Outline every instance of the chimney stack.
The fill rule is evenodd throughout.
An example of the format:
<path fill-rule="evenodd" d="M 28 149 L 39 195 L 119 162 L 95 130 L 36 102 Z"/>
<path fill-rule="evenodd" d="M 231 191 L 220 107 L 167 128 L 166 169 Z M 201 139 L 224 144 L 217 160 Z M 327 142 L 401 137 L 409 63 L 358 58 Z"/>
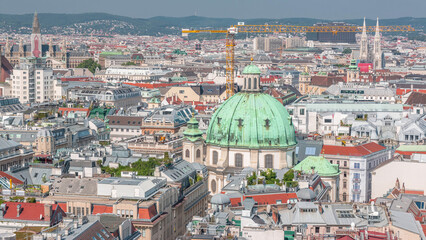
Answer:
<path fill-rule="evenodd" d="M 21 216 L 20 215 L 21 210 L 21 206 L 19 203 L 17 206 L 17 217 Z"/>
<path fill-rule="evenodd" d="M 52 205 L 48 204 L 45 204 L 44 207 L 44 219 L 45 221 L 49 221 L 51 220 L 52 210 Z"/>

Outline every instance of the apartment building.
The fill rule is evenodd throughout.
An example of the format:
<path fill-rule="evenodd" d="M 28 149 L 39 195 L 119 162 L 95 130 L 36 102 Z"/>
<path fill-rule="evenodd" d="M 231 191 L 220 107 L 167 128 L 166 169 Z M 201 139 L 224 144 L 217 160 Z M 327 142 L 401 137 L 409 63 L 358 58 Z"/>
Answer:
<path fill-rule="evenodd" d="M 12 97 L 19 98 L 20 103 L 40 103 L 50 101 L 55 99 L 55 86 L 57 82 L 56 76 L 54 76 L 53 69 L 45 67 L 43 59 L 39 58 L 30 58 L 24 59 L 17 67 L 13 69 L 13 72 L 8 81 L 7 81 L 11 87 L 11 91 Z"/>

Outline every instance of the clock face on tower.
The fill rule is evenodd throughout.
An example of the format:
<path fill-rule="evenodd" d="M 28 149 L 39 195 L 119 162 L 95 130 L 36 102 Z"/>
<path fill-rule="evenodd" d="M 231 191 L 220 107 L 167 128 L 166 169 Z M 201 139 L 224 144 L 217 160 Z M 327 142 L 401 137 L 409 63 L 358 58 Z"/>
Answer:
<path fill-rule="evenodd" d="M 36 35 L 34 38 L 33 42 L 34 46 L 33 55 L 34 57 L 38 58 L 40 57 L 41 51 L 39 50 L 40 48 L 39 36 Z"/>

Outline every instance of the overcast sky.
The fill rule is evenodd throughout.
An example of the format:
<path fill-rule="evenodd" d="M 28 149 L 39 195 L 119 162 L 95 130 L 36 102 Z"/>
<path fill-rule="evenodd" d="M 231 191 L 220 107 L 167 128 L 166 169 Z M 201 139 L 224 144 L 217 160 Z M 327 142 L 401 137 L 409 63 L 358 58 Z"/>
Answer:
<path fill-rule="evenodd" d="M 102 12 L 126 16 L 141 18 L 147 18 L 157 16 L 174 16 L 176 17 L 193 15 L 211 17 L 260 18 L 274 18 L 307 17 L 325 19 L 349 19 L 366 17 L 371 18 L 423 17 L 426 17 L 426 0 L 0 0 L 0 13 L 16 14 L 33 13 L 35 10 L 40 13 L 75 13 Z"/>

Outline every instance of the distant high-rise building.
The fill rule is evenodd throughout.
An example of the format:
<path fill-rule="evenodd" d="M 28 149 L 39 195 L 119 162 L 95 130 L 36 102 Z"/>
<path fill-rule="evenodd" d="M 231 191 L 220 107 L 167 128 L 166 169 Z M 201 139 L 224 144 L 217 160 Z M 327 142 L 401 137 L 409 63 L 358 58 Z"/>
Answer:
<path fill-rule="evenodd" d="M 356 33 L 354 32 L 339 32 L 335 33 L 323 32 L 316 32 L 312 33 L 307 33 L 306 36 L 308 41 L 330 42 L 333 43 L 356 43 Z M 332 22 L 328 23 L 319 23 L 313 25 L 315 26 L 347 26 L 351 25 L 346 23 L 340 22 Z"/>
<path fill-rule="evenodd" d="M 253 41 L 253 46 L 254 50 L 259 50 L 267 52 L 279 51 L 283 46 L 283 39 L 275 37 L 255 37 Z"/>
<path fill-rule="evenodd" d="M 34 14 L 33 24 L 33 28 L 31 36 L 31 56 L 34 57 L 38 58 L 42 56 L 42 43 L 41 38 L 40 27 L 37 13 Z"/>
<path fill-rule="evenodd" d="M 365 17 L 364 19 L 363 28 L 361 37 L 360 46 L 360 60 L 363 61 L 367 61 L 368 59 L 368 37 L 366 31 L 366 26 Z"/>
<path fill-rule="evenodd" d="M 285 42 L 286 48 L 293 48 L 304 47 L 306 46 L 306 42 L 304 38 L 298 37 L 293 37 L 289 38 L 286 38 Z"/>

